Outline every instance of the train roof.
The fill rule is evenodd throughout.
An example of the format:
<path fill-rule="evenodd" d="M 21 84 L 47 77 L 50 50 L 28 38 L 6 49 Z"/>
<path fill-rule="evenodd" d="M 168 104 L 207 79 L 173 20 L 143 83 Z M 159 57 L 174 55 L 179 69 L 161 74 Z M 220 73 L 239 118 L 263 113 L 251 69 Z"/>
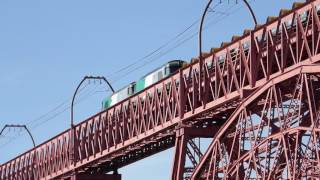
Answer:
<path fill-rule="evenodd" d="M 133 82 L 132 82 L 115 91 L 112 95 L 113 95 L 123 90 L 129 86 L 136 83 L 135 81 Z"/>
<path fill-rule="evenodd" d="M 165 66 L 168 64 L 176 62 L 187 62 L 183 60 L 171 60 L 167 62 L 159 67 L 155 69 L 154 69 L 140 78 L 139 79 L 139 80 L 142 79 L 156 71 Z M 133 84 L 136 84 L 136 81 L 134 81 L 129 84 L 124 86 L 113 93 L 114 94 L 115 94 L 123 90 L 129 86 Z"/>
<path fill-rule="evenodd" d="M 187 62 L 183 60 L 171 60 L 162 65 L 157 68 L 154 69 L 140 78 L 140 79 L 144 78 L 149 75 L 163 67 L 167 65 L 168 64 L 175 62 Z"/>

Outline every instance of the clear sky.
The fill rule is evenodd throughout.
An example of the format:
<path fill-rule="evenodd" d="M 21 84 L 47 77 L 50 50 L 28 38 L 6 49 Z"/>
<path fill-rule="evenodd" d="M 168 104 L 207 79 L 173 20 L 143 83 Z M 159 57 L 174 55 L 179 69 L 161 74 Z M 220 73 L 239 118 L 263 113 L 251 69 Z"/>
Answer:
<path fill-rule="evenodd" d="M 70 103 L 70 99 L 79 81 L 86 75 L 103 75 L 110 79 L 116 90 L 137 79 L 158 66 L 172 59 L 180 59 L 189 60 L 197 55 L 197 37 L 189 38 L 197 32 L 198 24 L 192 26 L 178 38 L 174 38 L 199 19 L 207 0 L 163 0 L 159 1 L 151 0 L 128 1 L 96 0 L 0 0 L 0 9 L 0 129 L 6 124 L 28 124 L 35 138 L 36 143 L 40 143 L 68 128 L 70 123 L 70 111 L 68 107 Z M 229 41 L 233 35 L 242 34 L 244 29 L 253 27 L 253 23 L 246 9 L 241 2 L 236 5 L 234 0 L 223 0 L 222 5 L 212 6 L 215 12 L 209 13 L 206 21 L 207 25 L 204 35 L 204 49 L 208 51 L 211 47 L 220 46 L 222 41 Z M 123 179 L 160 180 L 169 179 L 172 163 L 173 150 L 169 150 L 119 170 L 123 175 Z M 75 109 L 75 118 L 77 123 L 101 110 L 101 100 L 111 92 L 104 92 L 105 86 L 90 82 L 79 94 L 78 103 Z M 0 136 L 0 164 L 31 148 L 32 144 L 25 132 L 11 130 L 5 132 L 5 136 Z M 251 3 L 260 23 L 264 24 L 268 15 L 277 16 L 281 8 L 291 8 L 293 0 L 252 0 Z M 167 45 L 156 53 L 144 58 L 148 54 L 166 43 Z M 136 63 L 123 71 L 116 71 L 133 63 Z M 214 5 L 220 1 L 216 0 Z"/>

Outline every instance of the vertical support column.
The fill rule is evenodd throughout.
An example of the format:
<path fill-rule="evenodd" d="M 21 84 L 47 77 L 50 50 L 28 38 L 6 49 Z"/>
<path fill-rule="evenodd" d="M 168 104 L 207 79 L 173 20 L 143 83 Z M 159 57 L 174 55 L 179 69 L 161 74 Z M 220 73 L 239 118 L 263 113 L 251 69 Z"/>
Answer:
<path fill-rule="evenodd" d="M 269 32 L 267 31 L 265 36 L 268 36 L 266 37 L 267 47 L 267 59 L 266 72 L 267 76 L 266 74 L 266 80 L 269 80 L 270 78 L 271 72 L 272 74 L 272 68 L 273 56 L 272 52 L 273 54 L 273 49 L 271 37 L 269 36 Z"/>
<path fill-rule="evenodd" d="M 77 149 L 76 143 L 77 145 L 76 138 L 76 130 L 73 124 L 71 128 L 70 129 L 70 130 L 69 134 L 70 132 L 69 138 L 70 136 L 69 143 L 70 143 L 69 146 L 69 165 L 71 166 L 75 166 L 76 164 L 76 159 L 77 161 L 76 156 L 77 158 L 76 153 L 76 147 Z"/>
<path fill-rule="evenodd" d="M 281 51 L 281 72 L 284 72 L 284 70 L 287 66 L 288 51 L 290 49 L 288 48 L 290 43 L 288 38 L 286 36 L 286 29 L 285 25 L 281 25 L 281 48 L 282 46 Z"/>
<path fill-rule="evenodd" d="M 185 110 L 185 85 L 183 72 L 180 68 L 179 73 L 179 116 L 181 120 L 184 116 Z"/>
<path fill-rule="evenodd" d="M 175 150 L 173 166 L 172 171 L 171 180 L 183 180 L 184 169 L 185 165 L 186 154 L 187 142 L 187 138 L 183 133 L 182 135 L 180 130 L 178 130 L 177 129 L 176 134 Z"/>
<path fill-rule="evenodd" d="M 258 67 L 257 50 L 254 35 L 254 34 L 252 31 L 250 34 L 251 39 L 250 48 L 250 84 L 252 88 L 255 87 L 257 77 L 258 69 L 259 65 Z"/>
<path fill-rule="evenodd" d="M 188 176 L 192 169 L 196 167 L 203 155 L 200 149 L 194 141 L 193 143 L 193 138 L 199 137 L 206 138 L 210 138 L 214 136 L 217 131 L 218 133 L 218 127 L 207 127 L 203 128 L 189 127 L 181 127 L 181 125 L 180 124 L 180 128 L 176 130 L 175 155 L 174 153 L 172 172 L 171 179 L 172 180 L 179 180 L 188 179 Z M 192 164 L 191 167 L 186 167 L 186 159 L 188 158 Z"/>

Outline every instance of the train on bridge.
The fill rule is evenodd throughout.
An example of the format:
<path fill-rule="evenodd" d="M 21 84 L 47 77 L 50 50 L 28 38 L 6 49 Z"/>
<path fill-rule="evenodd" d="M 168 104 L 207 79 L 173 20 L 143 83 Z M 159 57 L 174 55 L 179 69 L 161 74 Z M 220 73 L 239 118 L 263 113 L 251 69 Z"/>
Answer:
<path fill-rule="evenodd" d="M 118 91 L 103 101 L 103 111 L 93 116 L 32 149 L 5 163 L 0 165 L 0 179 L 6 180 L 61 179 L 67 180 L 84 179 L 120 179 L 119 175 L 110 174 L 120 168 L 170 148 L 175 148 L 171 180 L 243 179 L 319 179 L 320 175 L 320 17 L 320 0 L 309 0 L 304 3 L 294 3 L 292 10 L 281 10 L 278 17 L 269 17 L 265 25 L 259 25 L 251 30 L 245 30 L 242 36 L 234 36 L 231 42 L 221 44 L 220 48 L 212 48 L 210 52 L 203 54 L 204 65 L 200 66 L 199 58 L 194 58 L 190 63 L 180 60 L 171 61 Z M 193 139 L 198 138 L 212 138 L 212 142 L 203 153 Z M 202 67 L 204 73 L 199 76 Z M 192 165 L 186 163 L 187 158 Z"/>
<path fill-rule="evenodd" d="M 139 80 L 137 82 L 133 82 L 126 86 L 115 92 L 110 96 L 105 99 L 102 103 L 103 110 L 107 109 L 108 108 L 137 93 L 142 91 L 146 88 L 156 83 L 165 78 L 170 76 L 175 73 L 181 68 L 187 66 L 188 62 L 181 60 L 173 60 L 168 62 L 162 66 L 152 71 L 144 76 Z"/>
<path fill-rule="evenodd" d="M 120 102 L 125 99 L 130 97 L 142 91 L 148 87 L 176 73 L 180 69 L 186 67 L 190 63 L 195 63 L 199 61 L 199 58 L 193 58 L 190 62 L 182 60 L 173 60 L 166 63 L 160 67 L 152 71 L 144 76 L 136 82 L 133 82 L 115 92 L 110 96 L 103 100 L 102 105 L 102 109 L 104 110 Z M 284 23 L 288 31 L 292 30 L 294 31 L 297 25 L 297 16 L 293 19 L 289 19 Z M 279 42 L 281 40 L 279 36 L 283 30 L 276 27 L 271 30 L 271 34 L 276 37 L 277 37 Z M 239 48 L 235 48 L 230 50 L 231 59 L 232 61 L 236 60 L 239 53 Z M 307 22 L 308 10 L 299 15 L 302 23 L 305 26 Z M 223 65 L 226 58 L 226 54 L 221 54 L 217 59 L 219 65 Z M 245 54 L 248 54 L 249 50 L 249 41 L 243 43 L 243 49 Z M 220 48 L 212 48 L 211 54 L 218 51 L 229 43 L 222 43 Z M 211 61 L 207 61 L 206 65 L 208 69 L 212 69 L 215 65 Z M 320 14 L 320 6 L 316 6 L 316 11 L 319 16 Z M 275 19 L 269 16 L 266 23 Z M 258 42 L 262 40 L 262 35 L 257 37 Z M 268 36 L 264 36 L 262 41 L 266 41 L 267 37 Z M 211 53 L 204 53 L 205 57 L 209 57 L 207 56 Z M 285 12 L 285 10 L 281 10 L 281 12 Z M 235 36 L 231 39 L 235 40 Z M 177 84 L 180 82 L 176 82 Z"/>

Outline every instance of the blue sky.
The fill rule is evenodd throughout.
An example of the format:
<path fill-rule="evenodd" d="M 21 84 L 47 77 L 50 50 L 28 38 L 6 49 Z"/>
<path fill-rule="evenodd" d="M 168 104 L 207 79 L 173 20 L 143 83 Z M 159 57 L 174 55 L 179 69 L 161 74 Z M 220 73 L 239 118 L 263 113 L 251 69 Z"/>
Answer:
<path fill-rule="evenodd" d="M 200 18 L 203 9 L 207 0 L 172 0 L 152 1 L 148 0 L 130 1 L 114 1 L 96 0 L 92 1 L 78 0 L 30 0 L 26 1 L 18 0 L 1 0 L 0 5 L 0 112 L 0 129 L 6 124 L 27 124 L 31 129 L 37 143 L 41 143 L 69 127 L 70 111 L 68 107 L 70 99 L 79 81 L 86 75 L 103 75 L 112 81 L 113 86 L 117 89 L 137 79 L 153 69 L 172 59 L 180 59 L 189 60 L 197 55 L 197 38 L 195 37 L 185 42 L 193 33 L 197 32 L 198 24 L 192 27 L 181 36 L 173 41 L 170 40 Z M 229 41 L 233 35 L 242 34 L 244 29 L 253 27 L 253 23 L 246 9 L 241 2 L 235 6 L 235 0 L 230 0 L 229 4 L 224 0 L 224 3 L 216 7 L 214 12 L 209 13 L 206 22 L 208 27 L 204 34 L 204 49 L 208 50 L 212 47 L 220 46 L 222 41 Z M 124 179 L 158 180 L 169 179 L 172 163 L 173 150 L 169 150 L 121 169 Z M 79 95 L 80 101 L 75 108 L 75 118 L 77 123 L 101 110 L 101 100 L 109 93 L 104 91 L 105 86 L 90 82 Z M 13 129 L 5 132 L 6 136 L 0 136 L 0 164 L 29 149 L 32 144 L 25 133 Z M 293 0 L 252 0 L 251 3 L 260 23 L 264 23 L 268 15 L 277 16 L 281 8 L 291 8 Z M 169 41 L 168 45 L 156 54 L 146 58 L 141 58 Z M 139 62 L 124 71 L 116 73 L 120 69 L 135 62 Z"/>

